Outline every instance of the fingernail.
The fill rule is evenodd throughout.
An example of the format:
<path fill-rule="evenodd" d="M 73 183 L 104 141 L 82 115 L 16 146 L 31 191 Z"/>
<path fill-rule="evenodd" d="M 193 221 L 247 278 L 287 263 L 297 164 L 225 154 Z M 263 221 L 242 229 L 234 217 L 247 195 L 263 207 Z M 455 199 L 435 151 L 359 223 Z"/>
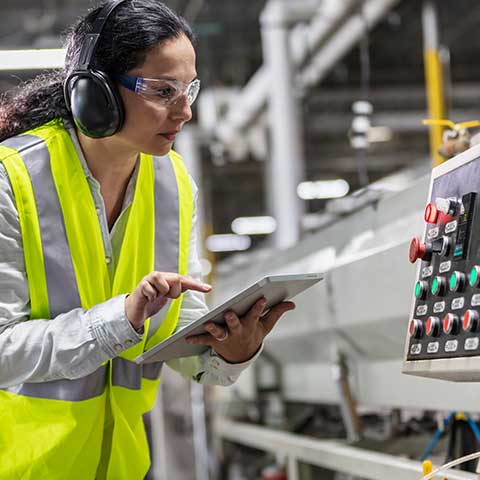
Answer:
<path fill-rule="evenodd" d="M 228 320 L 233 320 L 234 317 L 232 313 L 230 312 L 226 314 L 225 317 Z"/>
<path fill-rule="evenodd" d="M 210 332 L 213 331 L 213 326 L 209 325 L 206 327 L 206 330 Z"/>
<path fill-rule="evenodd" d="M 211 285 L 204 283 L 203 285 L 202 283 L 202 288 L 206 290 L 210 290 L 212 287 Z"/>

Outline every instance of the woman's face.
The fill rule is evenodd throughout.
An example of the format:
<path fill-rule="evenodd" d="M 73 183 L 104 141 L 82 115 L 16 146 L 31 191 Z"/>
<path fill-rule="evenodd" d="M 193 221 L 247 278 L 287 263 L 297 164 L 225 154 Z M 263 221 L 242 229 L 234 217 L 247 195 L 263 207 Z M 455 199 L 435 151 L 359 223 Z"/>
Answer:
<path fill-rule="evenodd" d="M 192 118 L 192 113 L 185 94 L 174 104 L 169 106 L 160 104 L 153 99 L 133 92 L 119 85 L 119 90 L 125 106 L 125 122 L 123 127 L 114 137 L 127 148 L 136 151 L 156 155 L 165 155 L 171 149 L 175 134 L 181 130 L 184 124 Z M 195 65 L 196 58 L 194 49 L 190 41 L 184 34 L 179 37 L 169 40 L 152 48 L 147 54 L 146 59 L 143 65 L 126 73 L 129 75 L 153 79 L 160 78 L 166 78 L 172 80 L 178 80 L 187 84 L 193 81 L 197 75 Z"/>

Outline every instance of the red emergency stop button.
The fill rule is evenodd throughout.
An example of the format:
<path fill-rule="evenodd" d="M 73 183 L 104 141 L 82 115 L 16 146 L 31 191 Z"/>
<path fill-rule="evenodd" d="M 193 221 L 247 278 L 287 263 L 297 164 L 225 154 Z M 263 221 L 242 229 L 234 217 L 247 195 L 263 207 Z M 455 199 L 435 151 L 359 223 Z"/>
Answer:
<path fill-rule="evenodd" d="M 409 254 L 409 259 L 411 263 L 415 263 L 417 259 L 421 259 L 427 261 L 431 260 L 432 252 L 432 248 L 430 244 L 428 245 L 422 242 L 419 237 L 414 237 L 411 241 L 410 245 Z"/>
<path fill-rule="evenodd" d="M 426 207 L 425 209 L 424 218 L 427 223 L 434 224 L 438 221 L 439 211 L 434 203 L 429 203 Z"/>

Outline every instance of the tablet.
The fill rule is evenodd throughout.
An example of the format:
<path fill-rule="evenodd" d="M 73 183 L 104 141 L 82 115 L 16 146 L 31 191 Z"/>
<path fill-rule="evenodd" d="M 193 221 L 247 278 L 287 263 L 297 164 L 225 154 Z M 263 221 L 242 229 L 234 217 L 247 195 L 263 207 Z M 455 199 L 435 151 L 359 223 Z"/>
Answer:
<path fill-rule="evenodd" d="M 222 304 L 214 308 L 206 315 L 188 325 L 145 352 L 134 360 L 138 364 L 165 361 L 176 358 L 198 355 L 211 348 L 203 345 L 190 345 L 185 340 L 186 336 L 205 333 L 203 325 L 210 321 L 220 324 L 225 324 L 224 315 L 228 310 L 232 310 L 240 317 L 246 314 L 256 301 L 263 297 L 267 300 L 265 311 L 283 301 L 288 300 L 322 280 L 324 275 L 320 273 L 310 273 L 308 274 L 266 276 L 249 287 Z"/>

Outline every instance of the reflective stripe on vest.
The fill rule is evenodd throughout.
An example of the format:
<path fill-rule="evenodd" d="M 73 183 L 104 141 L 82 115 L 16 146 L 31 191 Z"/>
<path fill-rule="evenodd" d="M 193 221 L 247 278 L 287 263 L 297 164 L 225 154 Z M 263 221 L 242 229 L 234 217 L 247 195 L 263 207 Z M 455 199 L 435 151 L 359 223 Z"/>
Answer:
<path fill-rule="evenodd" d="M 132 291 L 143 276 L 152 270 L 171 271 L 187 274 L 193 203 L 190 180 L 180 157 L 172 151 L 161 159 L 141 154 L 138 177 L 117 267 L 112 280 L 108 274 L 98 219 L 84 173 L 70 137 L 58 121 L 39 128 L 0 144 L 0 160 L 5 166 L 13 188 L 22 229 L 26 269 L 29 282 L 32 312 L 31 318 L 48 318 L 80 306 L 86 309 L 117 294 Z M 142 417 L 154 404 L 162 362 L 139 366 L 132 361 L 136 356 L 173 333 L 177 322 L 182 298 L 172 301 L 161 325 L 150 331 L 147 319 L 144 340 L 82 379 L 23 384 L 0 392 L 0 410 L 11 412 L 12 426 L 5 422 L 0 433 L 0 477 L 89 479 L 98 478 L 143 478 L 149 467 L 149 458 Z M 100 455 L 101 432 L 107 397 L 114 427 L 109 431 L 110 439 Z M 20 444 L 10 443 L 9 427 L 15 428 L 20 419 L 27 423 L 31 438 L 16 432 Z M 39 442 L 42 447 L 31 450 L 21 447 Z M 50 426 L 52 422 L 60 427 L 58 439 Z M 43 431 L 42 420 L 44 416 L 47 422 Z M 47 473 L 45 464 L 53 467 Z M 11 460 L 3 462 L 7 454 Z"/>

